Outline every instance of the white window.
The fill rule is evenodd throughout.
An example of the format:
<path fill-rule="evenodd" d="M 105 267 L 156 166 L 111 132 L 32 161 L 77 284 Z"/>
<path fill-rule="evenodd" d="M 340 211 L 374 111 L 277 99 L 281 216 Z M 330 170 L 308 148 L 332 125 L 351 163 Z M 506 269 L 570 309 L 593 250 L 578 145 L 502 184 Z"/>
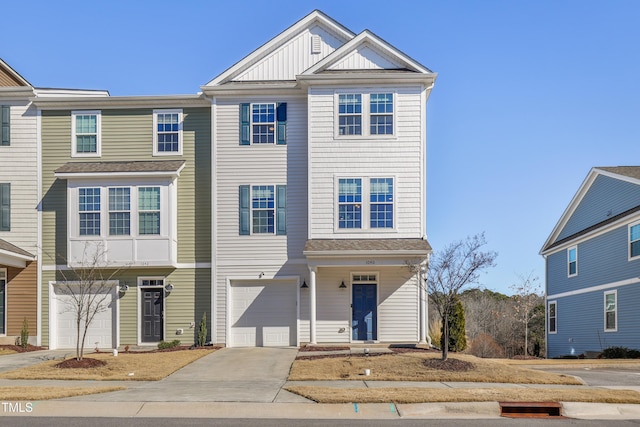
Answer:
<path fill-rule="evenodd" d="M 640 223 L 639 223 L 629 225 L 629 259 L 634 259 L 640 256 Z"/>
<path fill-rule="evenodd" d="M 577 252 L 577 246 L 572 247 L 567 249 L 568 271 L 568 277 L 572 277 L 577 275 L 578 273 L 577 267 L 578 263 Z"/>
<path fill-rule="evenodd" d="M 613 332 L 617 331 L 617 291 L 610 291 L 604 293 L 604 328 L 605 332 Z"/>
<path fill-rule="evenodd" d="M 130 235 L 130 188 L 126 187 L 118 187 L 114 188 L 109 188 L 109 235 Z"/>
<path fill-rule="evenodd" d="M 555 301 L 550 301 L 548 304 L 548 333 L 553 334 L 557 333 L 557 302 Z"/>
<path fill-rule="evenodd" d="M 183 114 L 182 110 L 153 110 L 153 124 L 154 128 L 153 137 L 153 155 L 182 155 L 183 123 Z"/>
<path fill-rule="evenodd" d="M 394 177 L 345 177 L 337 179 L 336 202 L 337 221 L 336 228 L 343 231 L 352 230 L 367 230 L 372 231 L 393 230 L 395 225 Z"/>
<path fill-rule="evenodd" d="M 87 188 L 79 188 L 78 191 L 79 233 L 80 236 L 101 236 L 101 208 L 100 187 L 89 187 Z"/>
<path fill-rule="evenodd" d="M 72 127 L 72 157 L 99 157 L 101 154 L 101 111 L 71 111 Z"/>
<path fill-rule="evenodd" d="M 336 109 L 337 113 L 336 128 L 336 134 L 338 138 L 369 137 L 392 136 L 395 134 L 395 97 L 393 92 L 375 92 L 373 93 L 339 93 L 336 97 Z"/>
<path fill-rule="evenodd" d="M 139 229 L 139 234 L 144 235 L 160 235 L 160 187 L 140 187 L 138 191 Z"/>

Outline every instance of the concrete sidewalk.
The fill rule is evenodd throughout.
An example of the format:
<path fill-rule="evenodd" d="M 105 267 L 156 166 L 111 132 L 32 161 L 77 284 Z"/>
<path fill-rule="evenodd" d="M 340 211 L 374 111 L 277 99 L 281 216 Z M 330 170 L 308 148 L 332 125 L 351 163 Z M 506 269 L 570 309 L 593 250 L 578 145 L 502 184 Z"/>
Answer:
<path fill-rule="evenodd" d="M 289 370 L 298 352 L 297 348 L 248 348 L 244 349 L 222 349 L 200 359 L 160 381 L 65 381 L 43 380 L 0 380 L 0 386 L 71 387 L 125 386 L 127 390 L 39 402 L 8 402 L 12 405 L 0 405 L 0 416 L 150 417 L 238 418 L 381 419 L 500 418 L 500 408 L 498 402 L 395 404 L 391 403 L 369 404 L 318 404 L 282 389 L 289 385 L 317 385 L 341 388 L 423 387 L 430 388 L 472 388 L 476 387 L 513 388 L 555 387 L 538 385 L 436 382 L 352 381 L 287 381 Z M 563 403 L 563 414 L 568 417 L 590 419 L 640 419 L 640 405 L 577 403 Z M 55 350 L 0 356 L 0 371 L 63 357 L 65 353 Z M 562 386 L 580 388 L 602 388 L 585 386 Z"/>

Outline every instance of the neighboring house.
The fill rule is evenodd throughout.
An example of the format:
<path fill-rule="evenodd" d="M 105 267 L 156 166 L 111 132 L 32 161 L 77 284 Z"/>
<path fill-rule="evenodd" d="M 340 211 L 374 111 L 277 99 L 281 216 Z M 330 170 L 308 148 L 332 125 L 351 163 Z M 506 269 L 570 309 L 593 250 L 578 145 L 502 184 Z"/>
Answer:
<path fill-rule="evenodd" d="M 178 339 L 187 344 L 193 343 L 197 321 L 210 309 L 211 267 L 211 106 L 201 95 L 184 96 L 121 97 L 99 96 L 80 98 L 54 96 L 37 98 L 33 101 L 41 112 L 42 154 L 41 216 L 42 228 L 42 344 L 51 348 L 72 348 L 76 346 L 74 312 L 67 307 L 70 299 L 62 283 L 73 282 L 75 270 L 83 266 L 97 266 L 108 275 L 118 269 L 105 293 L 110 309 L 99 313 L 89 329 L 86 347 L 106 349 L 127 345 L 156 345 L 159 341 Z"/>
<path fill-rule="evenodd" d="M 617 346 L 640 349 L 640 316 L 637 311 L 640 300 L 640 166 L 625 167 L 598 167 L 591 170 L 541 250 L 546 262 L 547 346 L 547 356 L 581 355 L 587 352 L 599 352 L 608 347 Z"/>
<path fill-rule="evenodd" d="M 228 346 L 277 346 L 309 343 L 392 342 L 417 342 L 426 340 L 426 294 L 418 275 L 431 250 L 426 238 L 426 103 L 437 75 L 366 29 L 358 35 L 316 10 L 262 46 L 201 88 L 212 103 L 213 188 L 212 291 L 212 340 Z"/>
<path fill-rule="evenodd" d="M 27 319 L 31 344 L 35 344 L 38 331 L 37 326 L 37 263 L 36 259 L 38 234 L 37 219 L 37 114 L 29 99 L 34 96 L 34 87 L 7 64 L 0 60 L 0 195 L 0 343 L 14 344 L 22 329 L 24 319 Z"/>

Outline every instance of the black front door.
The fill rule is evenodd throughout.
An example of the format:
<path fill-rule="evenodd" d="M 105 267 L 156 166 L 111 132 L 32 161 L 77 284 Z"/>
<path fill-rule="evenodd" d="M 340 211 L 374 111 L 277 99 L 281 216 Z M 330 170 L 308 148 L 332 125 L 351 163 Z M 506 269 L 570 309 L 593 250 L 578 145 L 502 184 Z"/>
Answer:
<path fill-rule="evenodd" d="M 158 342 L 163 340 L 163 309 L 164 305 L 163 301 L 164 297 L 164 288 L 142 288 L 142 342 Z"/>

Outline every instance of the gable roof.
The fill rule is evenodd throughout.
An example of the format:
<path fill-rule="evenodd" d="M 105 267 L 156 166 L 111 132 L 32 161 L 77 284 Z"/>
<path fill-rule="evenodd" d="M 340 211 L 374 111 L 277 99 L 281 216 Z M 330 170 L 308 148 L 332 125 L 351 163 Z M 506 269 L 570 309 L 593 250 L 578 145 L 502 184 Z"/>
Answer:
<path fill-rule="evenodd" d="M 153 161 L 124 161 L 102 162 L 69 162 L 56 169 L 54 172 L 55 176 L 61 178 L 69 178 L 91 176 L 117 175 L 128 176 L 132 174 L 140 175 L 142 174 L 160 176 L 178 176 L 185 165 L 185 160 L 155 160 Z"/>
<path fill-rule="evenodd" d="M 600 176 L 604 176 L 633 184 L 640 185 L 640 166 L 617 166 L 615 167 L 596 167 L 592 168 L 567 207 L 539 252 L 543 255 L 557 247 L 593 232 L 623 219 L 640 211 L 640 204 L 610 217 L 606 219 L 558 240 L 563 229 L 580 204 L 587 193 L 595 181 Z"/>
<path fill-rule="evenodd" d="M 250 67 L 263 60 L 288 41 L 292 39 L 306 29 L 319 25 L 328 30 L 343 42 L 354 37 L 354 33 L 317 9 L 309 14 L 258 48 L 238 62 L 207 83 L 203 88 L 217 86 L 231 81 L 240 74 L 245 71 Z"/>
<path fill-rule="evenodd" d="M 18 73 L 5 62 L 0 58 L 0 87 L 32 87 L 32 85 Z"/>

